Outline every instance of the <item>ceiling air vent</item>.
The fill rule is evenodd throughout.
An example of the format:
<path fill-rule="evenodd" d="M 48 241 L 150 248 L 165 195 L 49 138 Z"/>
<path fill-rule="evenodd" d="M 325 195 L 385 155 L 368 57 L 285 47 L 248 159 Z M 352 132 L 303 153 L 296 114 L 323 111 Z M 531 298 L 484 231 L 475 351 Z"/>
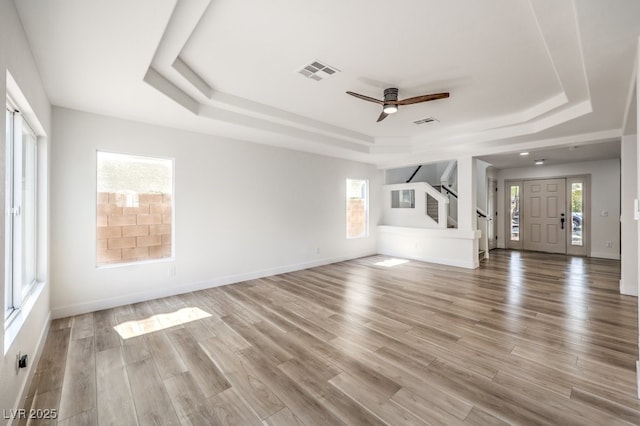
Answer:
<path fill-rule="evenodd" d="M 425 124 L 431 122 L 438 121 L 438 120 L 432 117 L 428 117 L 426 118 L 414 121 L 413 123 L 417 125 L 420 125 Z"/>
<path fill-rule="evenodd" d="M 338 69 L 329 66 L 322 63 L 318 61 L 314 61 L 307 65 L 298 71 L 299 73 L 308 78 L 312 79 L 316 81 L 320 81 L 329 77 L 340 71 Z"/>

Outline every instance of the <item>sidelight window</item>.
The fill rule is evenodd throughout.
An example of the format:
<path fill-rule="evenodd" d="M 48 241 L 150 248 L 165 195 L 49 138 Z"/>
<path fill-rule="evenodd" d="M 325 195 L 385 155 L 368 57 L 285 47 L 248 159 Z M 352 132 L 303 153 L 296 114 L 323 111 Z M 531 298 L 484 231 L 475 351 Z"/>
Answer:
<path fill-rule="evenodd" d="M 571 203 L 571 238 L 570 243 L 574 246 L 583 246 L 584 244 L 583 224 L 584 220 L 584 193 L 583 182 L 572 182 L 570 191 Z"/>
<path fill-rule="evenodd" d="M 509 233 L 511 241 L 520 241 L 520 195 L 520 184 L 516 184 L 514 185 L 510 185 L 509 189 L 510 197 L 510 231 Z"/>

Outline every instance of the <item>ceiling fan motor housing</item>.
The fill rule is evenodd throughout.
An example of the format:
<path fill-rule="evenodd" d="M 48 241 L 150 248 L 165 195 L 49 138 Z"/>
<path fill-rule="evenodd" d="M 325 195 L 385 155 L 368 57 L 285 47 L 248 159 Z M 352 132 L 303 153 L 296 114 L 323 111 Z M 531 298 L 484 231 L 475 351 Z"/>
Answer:
<path fill-rule="evenodd" d="M 384 100 L 385 104 L 386 102 L 397 101 L 398 99 L 398 89 L 396 88 L 388 88 L 384 90 Z"/>

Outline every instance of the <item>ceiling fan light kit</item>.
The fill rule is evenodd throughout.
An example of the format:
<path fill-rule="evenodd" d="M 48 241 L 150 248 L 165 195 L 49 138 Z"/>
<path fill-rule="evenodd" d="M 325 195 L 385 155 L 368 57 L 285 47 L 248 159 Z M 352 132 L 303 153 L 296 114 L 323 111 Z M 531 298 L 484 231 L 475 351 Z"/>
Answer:
<path fill-rule="evenodd" d="M 377 120 L 379 122 L 386 118 L 389 115 L 397 112 L 400 105 L 409 105 L 424 102 L 447 98 L 449 97 L 449 93 L 445 92 L 418 96 L 402 100 L 398 100 L 398 88 L 388 88 L 384 90 L 384 100 L 375 99 L 368 96 L 362 95 L 354 92 L 348 91 L 346 93 L 357 98 L 367 101 L 380 104 L 382 105 L 383 109 Z"/>
<path fill-rule="evenodd" d="M 387 114 L 392 114 L 396 112 L 397 112 L 398 109 L 396 105 L 392 104 L 385 104 L 383 108 L 383 112 Z"/>

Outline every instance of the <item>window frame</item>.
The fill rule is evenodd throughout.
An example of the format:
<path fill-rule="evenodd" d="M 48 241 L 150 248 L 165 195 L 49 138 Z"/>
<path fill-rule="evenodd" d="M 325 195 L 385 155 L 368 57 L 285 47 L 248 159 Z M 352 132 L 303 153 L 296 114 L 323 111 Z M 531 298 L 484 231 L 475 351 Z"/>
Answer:
<path fill-rule="evenodd" d="M 9 320 L 15 312 L 21 309 L 33 291 L 39 281 L 38 260 L 39 229 L 38 224 L 39 207 L 38 162 L 38 135 L 10 98 L 7 98 L 7 111 L 11 117 L 7 135 L 11 140 L 6 145 L 6 165 L 5 182 L 6 192 L 5 201 L 7 208 L 5 227 L 5 247 L 6 251 L 5 268 L 5 321 Z M 24 238 L 24 201 L 22 195 L 23 161 L 23 129 L 27 129 L 33 136 L 35 153 L 32 179 L 34 184 L 35 202 L 34 209 L 33 238 L 34 249 L 32 262 L 34 279 L 26 284 L 22 282 L 22 266 L 25 260 L 23 249 L 25 244 Z"/>
<path fill-rule="evenodd" d="M 96 180 L 94 185 L 96 198 L 94 203 L 95 213 L 94 234 L 95 242 L 94 247 L 95 251 L 94 255 L 95 265 L 95 269 L 110 269 L 145 264 L 167 262 L 171 262 L 175 261 L 175 249 L 176 251 L 175 239 L 175 158 L 158 155 L 153 155 L 146 153 L 135 153 L 111 150 L 107 149 L 96 149 L 95 160 L 95 176 Z M 98 189 L 98 157 L 100 153 L 140 158 L 145 159 L 171 161 L 171 252 L 169 256 L 165 257 L 126 261 L 110 263 L 102 263 L 98 262 L 98 235 L 97 237 L 98 227 Z"/>
<path fill-rule="evenodd" d="M 416 202 L 415 189 L 401 189 L 399 190 L 391 190 L 391 205 L 390 203 L 392 209 L 416 209 Z M 405 200 L 408 198 L 408 201 Z"/>
<path fill-rule="evenodd" d="M 6 356 L 47 284 L 48 274 L 48 155 L 47 136 L 43 127 L 32 108 L 8 70 L 6 74 L 7 80 L 6 109 L 5 122 L 8 126 L 5 133 L 5 196 L 4 200 L 5 214 L 5 265 L 4 284 L 5 300 L 3 304 L 4 332 L 3 351 Z M 22 169 L 22 163 L 16 171 L 15 164 L 17 160 L 14 155 L 16 140 L 22 142 L 22 133 L 23 123 L 31 132 L 35 156 L 31 164 L 33 172 L 32 177 L 34 199 L 32 228 L 33 256 L 32 263 L 34 280 L 23 286 L 19 279 L 15 279 L 14 269 L 22 268 L 22 263 L 15 261 L 23 256 L 22 249 L 15 246 L 14 238 L 22 235 L 14 231 L 14 223 L 23 221 L 15 208 L 13 193 L 22 190 L 22 172 L 17 180 L 13 177 Z"/>
<path fill-rule="evenodd" d="M 369 237 L 369 188 L 369 179 L 361 179 L 347 178 L 345 188 L 346 188 L 345 199 L 345 231 L 347 239 L 356 239 Z M 354 182 L 358 182 L 364 184 L 364 193 L 362 198 L 364 201 L 365 228 L 362 234 L 354 236 L 350 235 L 349 207 L 350 193 L 350 186 Z"/>
<path fill-rule="evenodd" d="M 518 187 L 518 208 L 520 209 L 521 198 L 523 191 L 523 180 L 506 180 L 504 184 L 505 188 L 504 194 L 505 196 L 505 209 L 504 207 L 505 217 L 504 223 L 505 231 L 505 248 L 510 249 L 521 250 L 523 249 L 522 228 L 522 219 L 520 215 L 521 211 L 518 211 L 518 239 L 516 240 L 511 239 L 512 229 L 511 194 L 512 187 Z"/>
<path fill-rule="evenodd" d="M 588 256 L 590 252 L 590 247 L 591 235 L 590 231 L 591 217 L 591 202 L 590 198 L 591 190 L 590 180 L 591 174 L 575 175 L 566 177 L 566 200 L 567 204 L 566 208 L 568 221 L 568 229 L 572 232 L 567 232 L 567 236 L 566 253 L 569 255 Z M 576 245 L 572 244 L 573 223 L 572 208 L 572 185 L 578 183 L 582 184 L 582 221 L 581 225 L 582 237 L 582 245 Z"/>

